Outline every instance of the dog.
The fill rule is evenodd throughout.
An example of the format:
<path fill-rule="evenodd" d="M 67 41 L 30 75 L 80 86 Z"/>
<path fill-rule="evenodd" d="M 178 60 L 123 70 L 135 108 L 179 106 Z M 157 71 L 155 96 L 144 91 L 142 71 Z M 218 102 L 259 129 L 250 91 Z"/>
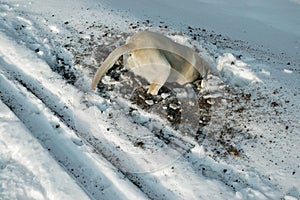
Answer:
<path fill-rule="evenodd" d="M 98 83 L 108 70 L 113 67 L 114 63 L 123 55 L 124 63 L 125 67 L 132 71 L 136 75 L 140 76 L 146 79 L 150 84 L 147 92 L 153 95 L 157 95 L 160 88 L 167 82 L 175 82 L 181 85 L 195 81 L 200 75 L 203 79 L 207 77 L 207 75 L 213 71 L 210 63 L 198 55 L 193 49 L 175 42 L 162 34 L 148 31 L 143 31 L 138 33 L 137 33 L 126 41 L 126 44 L 119 47 L 112 51 L 95 73 L 92 83 L 92 90 L 96 87 Z"/>

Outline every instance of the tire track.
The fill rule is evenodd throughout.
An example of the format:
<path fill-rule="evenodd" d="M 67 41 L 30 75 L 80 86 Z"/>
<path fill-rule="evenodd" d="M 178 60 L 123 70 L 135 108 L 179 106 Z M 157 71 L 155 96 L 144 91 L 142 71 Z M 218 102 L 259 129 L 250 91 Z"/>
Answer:
<path fill-rule="evenodd" d="M 74 135 L 69 140 L 67 137 L 69 130 L 62 124 L 58 122 L 52 114 L 44 105 L 24 88 L 20 85 L 15 85 L 1 74 L 0 75 L 0 98 L 16 115 L 39 141 L 45 149 L 49 151 L 56 161 L 67 171 L 69 175 L 73 177 L 82 189 L 93 199 L 110 199 L 113 197 L 117 199 L 122 199 L 126 198 L 130 199 L 133 197 L 145 198 L 143 195 L 131 188 L 132 186 L 124 181 L 123 187 L 128 188 L 132 193 L 127 194 L 115 187 L 116 177 L 110 177 L 103 173 L 107 170 L 106 164 L 108 165 L 105 161 L 101 161 L 104 169 L 99 168 L 100 163 L 96 163 L 92 160 L 89 157 L 74 141 Z M 117 170 L 112 170 L 117 174 Z M 60 124 L 59 128 L 55 127 Z"/>

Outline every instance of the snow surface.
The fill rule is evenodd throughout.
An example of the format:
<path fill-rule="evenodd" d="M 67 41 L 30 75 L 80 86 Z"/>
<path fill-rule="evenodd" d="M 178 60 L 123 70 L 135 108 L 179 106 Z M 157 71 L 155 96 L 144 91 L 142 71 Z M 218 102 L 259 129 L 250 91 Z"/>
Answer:
<path fill-rule="evenodd" d="M 1 171 L 0 175 L 1 189 L 1 199 L 62 199 L 70 198 L 89 199 L 87 195 L 80 188 L 74 179 L 71 178 L 48 153 L 32 135 L 24 125 L 13 113 L 10 109 L 1 102 L 0 106 L 1 110 L 1 136 L 0 134 L 1 140 Z"/>
<path fill-rule="evenodd" d="M 300 199 L 300 113 L 300 61 L 299 57 L 300 33 L 300 3 L 294 0 L 250 1 L 197 0 L 181 1 L 177 0 L 143 1 L 88 0 L 42 1 L 0 0 L 0 199 Z M 220 76 L 211 76 L 201 83 L 201 94 L 209 105 L 209 121 L 198 134 L 195 129 L 184 124 L 177 131 L 162 116 L 138 107 L 128 97 L 120 95 L 123 82 L 114 80 L 109 76 L 104 77 L 104 83 L 113 89 L 105 94 L 90 90 L 90 83 L 98 63 L 102 61 L 112 49 L 121 44 L 134 32 L 145 29 L 160 32 L 179 42 L 199 50 L 201 55 L 215 62 Z M 184 90 L 176 89 L 179 98 L 193 97 L 186 103 L 195 113 L 202 110 L 196 106 L 198 102 L 191 101 L 195 94 L 189 94 L 191 86 L 187 85 Z M 183 111 L 181 118 L 187 121 L 193 113 Z M 147 106 L 156 106 L 155 100 L 146 99 Z M 170 93 L 161 93 L 162 100 L 170 98 Z M 170 108 L 176 110 L 179 105 L 169 104 Z"/>
<path fill-rule="evenodd" d="M 136 2 L 135 0 L 120 1 L 116 0 L 104 0 L 105 4 L 118 11 L 127 11 L 128 15 L 132 15 L 137 18 L 161 20 L 170 22 L 180 30 L 183 26 L 183 24 L 187 24 L 191 26 L 212 30 L 219 34 L 232 36 L 234 39 L 246 41 L 253 45 L 267 49 L 278 54 L 286 54 L 299 63 L 300 61 L 300 25 L 299 18 L 300 6 L 299 1 L 277 0 L 253 0 L 249 1 L 227 0 L 191 0 L 187 1 L 177 0 L 158 0 L 150 1 L 144 0 Z"/>

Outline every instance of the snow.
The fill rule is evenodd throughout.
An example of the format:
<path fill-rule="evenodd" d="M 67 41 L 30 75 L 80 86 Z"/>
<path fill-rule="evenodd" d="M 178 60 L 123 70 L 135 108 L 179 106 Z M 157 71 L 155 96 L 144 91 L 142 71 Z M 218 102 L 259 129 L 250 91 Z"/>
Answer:
<path fill-rule="evenodd" d="M 143 1 L 88 0 L 40 1 L 2 0 L 0 7 L 0 199 L 287 199 L 300 199 L 300 128 L 299 123 L 300 103 L 299 55 L 300 33 L 300 3 L 295 0 L 251 1 L 197 0 L 181 1 L 177 0 Z M 132 33 L 146 29 L 159 32 L 182 44 L 195 48 L 205 59 L 215 63 L 219 76 L 211 75 L 199 85 L 195 84 L 173 89 L 181 102 L 173 102 L 171 92 L 164 91 L 160 96 L 162 102 L 170 102 L 159 107 L 159 99 L 139 95 L 144 101 L 146 109 L 133 102 L 134 92 L 124 84 L 140 81 L 122 69 L 115 69 L 121 73 L 118 81 L 111 75 L 105 76 L 103 82 L 107 90 L 103 94 L 99 88 L 95 91 L 90 90 L 91 81 L 97 65 L 113 49 L 123 43 Z M 180 125 L 176 128 L 160 113 L 179 112 L 183 108 Z M 199 96 L 203 99 L 205 107 L 197 106 Z M 192 89 L 199 86 L 199 94 Z M 203 127 L 198 130 L 199 120 Z"/>
<path fill-rule="evenodd" d="M 169 0 L 141 1 L 137 2 L 133 0 L 129 0 L 120 2 L 116 0 L 104 0 L 105 3 L 113 9 L 124 12 L 137 18 L 161 20 L 173 23 L 180 31 L 183 23 L 196 27 L 213 30 L 218 34 L 229 35 L 236 39 L 246 41 L 256 46 L 262 46 L 266 49 L 270 49 L 278 54 L 285 53 L 299 63 L 300 27 L 299 20 L 300 4 L 294 4 L 300 1 L 276 0 L 267 0 L 263 1 L 257 0 L 248 1 L 226 0 L 215 0 L 211 1 L 205 0 L 189 0 L 188 2 L 179 0 Z"/>
<path fill-rule="evenodd" d="M 233 54 L 229 53 L 219 57 L 217 67 L 219 71 L 225 82 L 231 85 L 238 86 L 242 87 L 248 85 L 253 82 L 261 82 L 261 81 L 252 71 L 247 65 L 246 63 L 235 58 Z"/>
<path fill-rule="evenodd" d="M 87 195 L 80 188 L 77 184 L 59 165 L 48 153 L 46 149 L 43 148 L 36 138 L 33 137 L 30 132 L 18 118 L 14 115 L 10 109 L 1 102 L 0 101 L 1 116 L 0 114 L 1 124 L 0 128 L 1 132 L 0 138 L 1 144 L 1 152 L 0 156 L 1 162 L 0 182 L 1 189 L 0 193 L 1 199 L 67 199 L 77 198 L 84 199 L 89 199 Z"/>

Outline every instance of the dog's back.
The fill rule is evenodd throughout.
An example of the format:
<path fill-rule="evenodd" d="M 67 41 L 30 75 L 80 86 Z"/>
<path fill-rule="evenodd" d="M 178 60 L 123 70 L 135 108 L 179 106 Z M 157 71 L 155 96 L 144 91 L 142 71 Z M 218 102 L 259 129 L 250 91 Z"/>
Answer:
<path fill-rule="evenodd" d="M 95 87 L 102 77 L 113 65 L 121 55 L 126 55 L 134 54 L 134 58 L 128 58 L 131 64 L 131 68 L 135 68 L 137 74 L 147 79 L 151 85 L 157 84 L 155 91 L 156 91 L 167 81 L 176 82 L 180 84 L 183 84 L 194 81 L 199 75 L 204 79 L 211 70 L 208 62 L 203 59 L 192 49 L 186 46 L 184 46 L 175 42 L 169 38 L 161 34 L 148 31 L 144 31 L 136 34 L 129 39 L 126 44 L 115 49 L 105 60 L 95 74 L 92 84 L 92 88 L 96 88 Z M 153 64 L 155 69 L 142 69 L 145 68 L 153 68 Z M 163 68 L 159 68 L 160 65 Z"/>

